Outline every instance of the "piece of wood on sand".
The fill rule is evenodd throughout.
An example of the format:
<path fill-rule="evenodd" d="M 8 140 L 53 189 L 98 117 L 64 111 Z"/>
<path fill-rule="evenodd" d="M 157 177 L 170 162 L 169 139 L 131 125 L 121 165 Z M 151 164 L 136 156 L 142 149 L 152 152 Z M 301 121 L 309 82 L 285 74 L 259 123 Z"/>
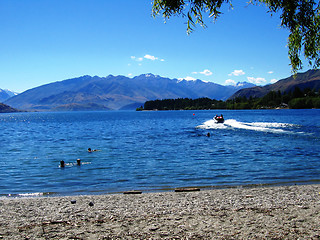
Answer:
<path fill-rule="evenodd" d="M 124 194 L 141 194 L 142 192 L 143 191 L 135 190 L 129 190 L 131 191 L 126 191 L 122 193 Z"/>
<path fill-rule="evenodd" d="M 175 192 L 191 192 L 200 191 L 200 188 L 192 187 L 187 187 L 183 188 L 177 188 L 176 187 Z"/>

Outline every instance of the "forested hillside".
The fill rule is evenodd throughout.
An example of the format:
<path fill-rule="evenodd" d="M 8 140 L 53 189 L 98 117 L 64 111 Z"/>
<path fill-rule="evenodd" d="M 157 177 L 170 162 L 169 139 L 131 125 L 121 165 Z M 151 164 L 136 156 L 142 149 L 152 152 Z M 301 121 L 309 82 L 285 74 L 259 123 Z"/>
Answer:
<path fill-rule="evenodd" d="M 0 113 L 7 113 L 14 112 L 18 112 L 19 110 L 13 108 L 5 104 L 1 103 L 0 104 Z"/>
<path fill-rule="evenodd" d="M 171 99 L 148 101 L 143 105 L 145 106 L 137 109 L 138 110 L 186 110 L 219 109 L 253 109 L 286 108 L 298 109 L 311 108 L 320 108 L 320 97 L 319 93 L 309 88 L 305 88 L 303 92 L 299 87 L 296 87 L 293 92 L 285 93 L 271 91 L 263 97 L 257 98 L 238 97 L 224 101 L 206 98 L 192 99 L 187 98 Z"/>

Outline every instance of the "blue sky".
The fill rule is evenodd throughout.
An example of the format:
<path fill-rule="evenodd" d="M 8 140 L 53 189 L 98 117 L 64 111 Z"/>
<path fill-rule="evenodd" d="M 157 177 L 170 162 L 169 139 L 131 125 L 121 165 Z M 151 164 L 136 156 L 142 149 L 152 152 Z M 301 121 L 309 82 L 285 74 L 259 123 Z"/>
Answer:
<path fill-rule="evenodd" d="M 30 0 L 26 1 L 16 0 L 1 0 L 0 5 L 0 88 L 21 92 L 34 87 L 53 82 L 86 75 L 98 76 L 121 75 L 132 77 L 146 73 L 151 73 L 165 77 L 174 78 L 199 79 L 225 85 L 241 81 L 246 81 L 264 85 L 291 75 L 291 68 L 289 64 L 287 44 L 288 30 L 280 28 L 280 15 L 270 15 L 264 6 L 247 5 L 245 0 L 242 5 L 235 5 L 233 10 L 226 6 L 223 10 L 224 14 L 214 23 L 207 21 L 207 28 L 197 27 L 191 35 L 186 34 L 186 18 L 174 17 L 165 22 L 161 15 L 153 19 L 151 14 L 152 2 L 147 0 L 119 0 L 115 1 L 101 0 Z"/>

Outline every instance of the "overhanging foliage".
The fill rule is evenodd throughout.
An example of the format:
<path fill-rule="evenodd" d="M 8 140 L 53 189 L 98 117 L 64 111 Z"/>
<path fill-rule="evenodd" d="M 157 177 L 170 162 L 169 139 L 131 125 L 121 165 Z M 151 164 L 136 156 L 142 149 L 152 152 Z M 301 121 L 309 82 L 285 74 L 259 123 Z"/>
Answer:
<path fill-rule="evenodd" d="M 290 0 L 251 0 L 249 4 L 265 4 L 268 8 L 270 13 L 280 12 L 281 26 L 289 30 L 290 34 L 288 38 L 288 54 L 291 62 L 292 70 L 295 73 L 303 67 L 302 64 L 301 57 L 302 53 L 308 61 L 309 65 L 315 68 L 320 68 L 320 5 L 319 1 L 309 0 L 300 0 L 296 1 Z M 173 16 L 180 16 L 187 17 L 187 32 L 191 33 L 195 26 L 199 24 L 205 28 L 205 24 L 203 14 L 207 15 L 215 21 L 221 14 L 220 8 L 225 4 L 232 6 L 232 1 L 228 0 L 153 0 L 153 17 L 162 14 L 165 19 L 168 19 Z"/>

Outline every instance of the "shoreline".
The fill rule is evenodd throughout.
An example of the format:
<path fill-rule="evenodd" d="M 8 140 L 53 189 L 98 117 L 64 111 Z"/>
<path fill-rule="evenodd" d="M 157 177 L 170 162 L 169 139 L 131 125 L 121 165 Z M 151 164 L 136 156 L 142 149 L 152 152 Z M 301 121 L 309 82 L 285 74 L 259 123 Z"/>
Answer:
<path fill-rule="evenodd" d="M 313 180 L 302 181 L 284 182 L 265 183 L 261 183 L 253 184 L 255 183 L 240 185 L 225 185 L 203 186 L 186 186 L 170 188 L 141 189 L 137 188 L 138 189 L 129 189 L 121 191 L 108 192 L 103 190 L 90 192 L 90 191 L 84 193 L 83 191 L 66 194 L 61 192 L 60 193 L 56 192 L 38 192 L 7 194 L 0 194 L 0 200 L 7 199 L 21 198 L 54 197 L 71 197 L 92 195 L 96 196 L 101 195 L 107 195 L 122 194 L 129 191 L 139 191 L 145 194 L 148 193 L 158 193 L 175 192 L 176 189 L 185 188 L 197 188 L 201 191 L 219 190 L 228 189 L 245 189 L 265 187 L 274 187 L 304 185 L 309 185 L 320 184 L 320 180 L 315 179 Z"/>
<path fill-rule="evenodd" d="M 193 192 L 157 192 L 137 194 L 78 195 L 74 196 L 5 198 L 0 200 L 0 239 L 150 239 L 268 239 L 272 238 L 283 239 L 320 239 L 320 184 L 310 184 L 308 185 L 268 186 L 204 190 Z"/>

